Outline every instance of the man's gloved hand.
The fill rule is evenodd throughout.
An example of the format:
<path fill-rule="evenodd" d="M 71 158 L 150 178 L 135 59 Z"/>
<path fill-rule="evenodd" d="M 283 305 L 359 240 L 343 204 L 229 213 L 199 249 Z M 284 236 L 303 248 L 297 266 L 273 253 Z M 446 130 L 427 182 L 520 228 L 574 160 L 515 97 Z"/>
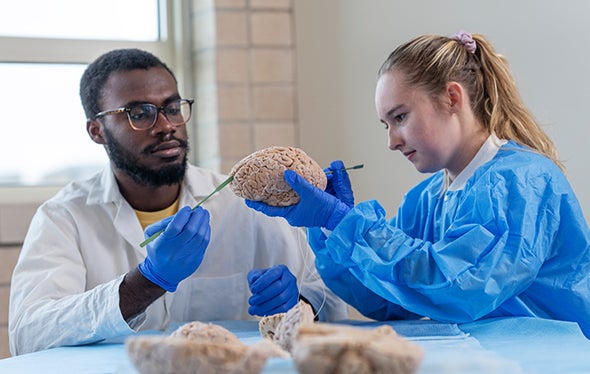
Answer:
<path fill-rule="evenodd" d="M 330 167 L 324 169 L 328 182 L 325 191 L 336 197 L 351 208 L 354 206 L 354 197 L 349 177 L 344 164 L 341 160 L 336 160 L 331 162 Z"/>
<path fill-rule="evenodd" d="M 298 193 L 300 200 L 298 203 L 287 207 L 278 207 L 270 206 L 264 203 L 250 200 L 246 200 L 246 205 L 271 217 L 284 217 L 292 226 L 315 227 L 324 227 L 332 231 L 336 226 L 349 211 L 350 207 L 336 197 L 317 188 L 295 172 L 291 170 L 285 170 L 284 175 L 285 181 Z"/>
<path fill-rule="evenodd" d="M 201 263 L 210 239 L 210 217 L 208 211 L 200 207 L 193 210 L 187 206 L 181 209 L 173 216 L 164 219 L 147 227 L 145 231 L 145 238 L 149 237 L 161 229 L 166 230 L 152 242 L 147 245 L 147 258 L 137 266 L 139 271 L 148 279 L 169 292 L 174 292 L 180 282 L 195 272 Z"/>
<path fill-rule="evenodd" d="M 286 265 L 277 265 L 267 269 L 256 269 L 252 270 L 248 273 L 247 278 L 252 295 L 249 299 L 250 306 L 248 311 L 251 315 L 264 316 L 285 312 L 298 303 L 298 289 L 295 276 L 289 270 Z"/>

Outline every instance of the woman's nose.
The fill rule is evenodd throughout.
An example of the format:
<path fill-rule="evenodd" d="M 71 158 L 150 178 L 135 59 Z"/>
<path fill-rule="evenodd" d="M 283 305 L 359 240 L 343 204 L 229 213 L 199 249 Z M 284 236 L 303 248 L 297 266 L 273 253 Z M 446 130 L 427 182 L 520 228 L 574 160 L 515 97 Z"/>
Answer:
<path fill-rule="evenodd" d="M 390 126 L 388 130 L 388 148 L 391 150 L 398 150 L 401 146 L 403 143 L 402 139 L 392 126 Z"/>

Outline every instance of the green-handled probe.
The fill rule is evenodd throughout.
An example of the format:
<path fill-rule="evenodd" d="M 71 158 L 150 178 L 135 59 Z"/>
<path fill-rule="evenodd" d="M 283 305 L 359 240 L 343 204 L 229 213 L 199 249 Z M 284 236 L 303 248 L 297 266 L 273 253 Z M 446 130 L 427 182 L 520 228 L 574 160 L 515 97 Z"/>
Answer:
<path fill-rule="evenodd" d="M 347 170 L 360 169 L 364 167 L 364 164 L 358 164 L 353 166 L 344 168 L 343 170 Z M 330 170 L 325 172 L 327 174 L 333 174 L 331 173 L 335 172 Z"/>
<path fill-rule="evenodd" d="M 218 192 L 222 189 L 234 179 L 233 174 L 224 181 L 212 192 L 195 205 L 192 209 L 194 210 L 202 204 L 207 200 L 213 195 Z M 149 243 L 156 239 L 158 236 L 164 232 L 163 228 L 152 235 L 140 244 L 140 247 L 145 247 Z M 364 167 L 364 164 L 361 164 L 350 167 L 343 169 L 346 170 L 359 169 Z M 330 174 L 334 171 L 327 171 L 326 174 Z"/>

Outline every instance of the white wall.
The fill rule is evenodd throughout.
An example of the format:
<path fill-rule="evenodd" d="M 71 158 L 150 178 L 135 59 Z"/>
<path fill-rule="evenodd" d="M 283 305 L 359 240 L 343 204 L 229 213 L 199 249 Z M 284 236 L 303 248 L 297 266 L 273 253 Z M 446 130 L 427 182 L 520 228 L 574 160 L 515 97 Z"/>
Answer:
<path fill-rule="evenodd" d="M 374 106 L 374 92 L 377 69 L 390 52 L 398 45 L 420 34 L 432 33 L 450 35 L 461 29 L 486 35 L 499 52 L 507 57 L 525 102 L 554 141 L 567 168 L 570 181 L 577 193 L 586 217 L 590 218 L 590 178 L 588 174 L 590 126 L 586 112 L 590 104 L 590 0 L 490 0 L 486 1 L 458 0 L 427 0 L 405 1 L 381 0 L 295 0 L 295 28 L 297 55 L 299 138 L 301 147 L 325 167 L 334 159 L 343 159 L 347 164 L 364 163 L 365 169 L 351 172 L 357 201 L 377 198 L 392 216 L 405 191 L 425 177 L 397 152 L 388 151 L 386 132 L 377 119 Z"/>

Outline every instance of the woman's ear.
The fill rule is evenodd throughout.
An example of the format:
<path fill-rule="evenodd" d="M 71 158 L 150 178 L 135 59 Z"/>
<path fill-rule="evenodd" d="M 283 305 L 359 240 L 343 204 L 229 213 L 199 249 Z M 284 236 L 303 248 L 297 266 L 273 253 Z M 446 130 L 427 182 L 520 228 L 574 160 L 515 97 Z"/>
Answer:
<path fill-rule="evenodd" d="M 106 142 L 103 133 L 103 125 L 100 121 L 89 119 L 91 120 L 87 120 L 86 127 L 87 127 L 87 131 L 90 137 L 95 143 L 100 144 L 105 144 Z"/>
<path fill-rule="evenodd" d="M 463 108 L 465 97 L 465 92 L 462 86 L 456 82 L 452 81 L 447 83 L 446 92 L 447 98 L 451 112 L 457 113 Z"/>

